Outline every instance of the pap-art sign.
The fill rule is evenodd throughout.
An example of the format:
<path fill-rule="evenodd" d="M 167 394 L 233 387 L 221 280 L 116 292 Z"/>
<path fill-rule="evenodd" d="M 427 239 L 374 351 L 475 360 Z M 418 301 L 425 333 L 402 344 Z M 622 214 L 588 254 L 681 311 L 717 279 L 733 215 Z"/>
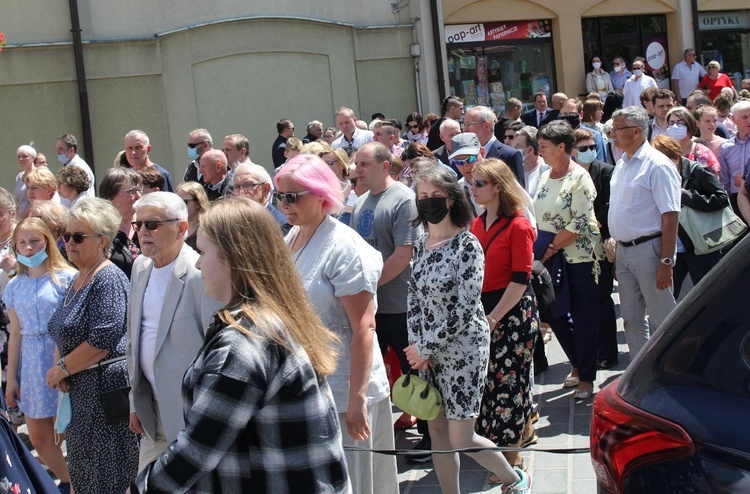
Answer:
<path fill-rule="evenodd" d="M 551 37 L 551 20 L 540 20 L 538 21 L 514 21 L 498 23 L 483 23 L 445 26 L 445 40 L 447 44 L 464 43 L 472 43 L 488 41 L 496 41 L 515 40 Z"/>

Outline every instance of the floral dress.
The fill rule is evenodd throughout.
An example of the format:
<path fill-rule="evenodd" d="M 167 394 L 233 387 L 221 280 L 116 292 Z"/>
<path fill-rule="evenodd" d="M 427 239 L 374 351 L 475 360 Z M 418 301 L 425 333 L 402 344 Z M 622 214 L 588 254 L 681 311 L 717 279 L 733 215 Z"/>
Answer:
<path fill-rule="evenodd" d="M 484 257 L 481 246 L 475 236 L 466 230 L 462 230 L 450 242 L 432 250 L 425 250 L 426 232 L 417 240 L 412 261 L 412 275 L 409 283 L 407 320 L 409 329 L 409 343 L 415 345 L 421 358 L 430 361 L 438 388 L 442 396 L 442 410 L 448 420 L 460 420 L 478 417 L 489 355 L 489 329 L 480 299 L 484 268 Z"/>
<path fill-rule="evenodd" d="M 705 145 L 696 142 L 690 153 L 684 156 L 689 160 L 695 161 L 707 167 L 715 176 L 719 177 L 721 168 L 720 163 L 713 151 Z"/>

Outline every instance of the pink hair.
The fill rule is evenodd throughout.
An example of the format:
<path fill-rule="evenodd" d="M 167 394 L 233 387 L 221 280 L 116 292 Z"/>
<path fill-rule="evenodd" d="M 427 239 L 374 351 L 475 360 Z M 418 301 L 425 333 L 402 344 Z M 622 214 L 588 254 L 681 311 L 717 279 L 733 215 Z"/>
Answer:
<path fill-rule="evenodd" d="M 327 164 L 318 156 L 311 154 L 299 154 L 282 166 L 274 178 L 274 184 L 277 189 L 280 177 L 289 177 L 313 194 L 324 199 L 323 208 L 327 214 L 331 213 L 338 214 L 343 208 L 343 196 L 341 184 L 337 177 Z"/>

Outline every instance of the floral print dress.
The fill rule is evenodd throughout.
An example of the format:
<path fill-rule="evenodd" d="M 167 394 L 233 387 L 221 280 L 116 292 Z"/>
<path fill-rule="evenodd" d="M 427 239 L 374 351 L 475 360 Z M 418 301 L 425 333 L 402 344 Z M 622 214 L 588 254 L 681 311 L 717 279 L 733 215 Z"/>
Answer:
<path fill-rule="evenodd" d="M 450 242 L 431 250 L 426 250 L 425 245 L 428 234 L 424 234 L 416 241 L 412 265 L 412 273 L 409 285 L 407 319 L 409 330 L 409 343 L 415 345 L 421 358 L 430 360 L 438 389 L 442 396 L 442 411 L 448 420 L 460 420 L 478 417 L 489 357 L 489 329 L 480 300 L 484 269 L 484 257 L 481 246 L 475 236 L 463 229 Z"/>

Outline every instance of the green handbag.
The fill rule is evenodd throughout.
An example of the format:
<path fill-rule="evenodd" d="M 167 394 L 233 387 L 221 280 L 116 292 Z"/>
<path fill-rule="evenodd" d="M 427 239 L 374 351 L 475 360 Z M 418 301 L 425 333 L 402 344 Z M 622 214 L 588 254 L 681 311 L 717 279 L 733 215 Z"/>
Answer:
<path fill-rule="evenodd" d="M 430 379 L 427 381 L 410 371 L 406 374 L 401 376 L 394 384 L 392 391 L 392 400 L 395 405 L 404 412 L 417 418 L 423 420 L 432 420 L 437 417 L 441 409 L 442 398 L 440 393 L 434 384 L 434 377 L 430 369 Z"/>

